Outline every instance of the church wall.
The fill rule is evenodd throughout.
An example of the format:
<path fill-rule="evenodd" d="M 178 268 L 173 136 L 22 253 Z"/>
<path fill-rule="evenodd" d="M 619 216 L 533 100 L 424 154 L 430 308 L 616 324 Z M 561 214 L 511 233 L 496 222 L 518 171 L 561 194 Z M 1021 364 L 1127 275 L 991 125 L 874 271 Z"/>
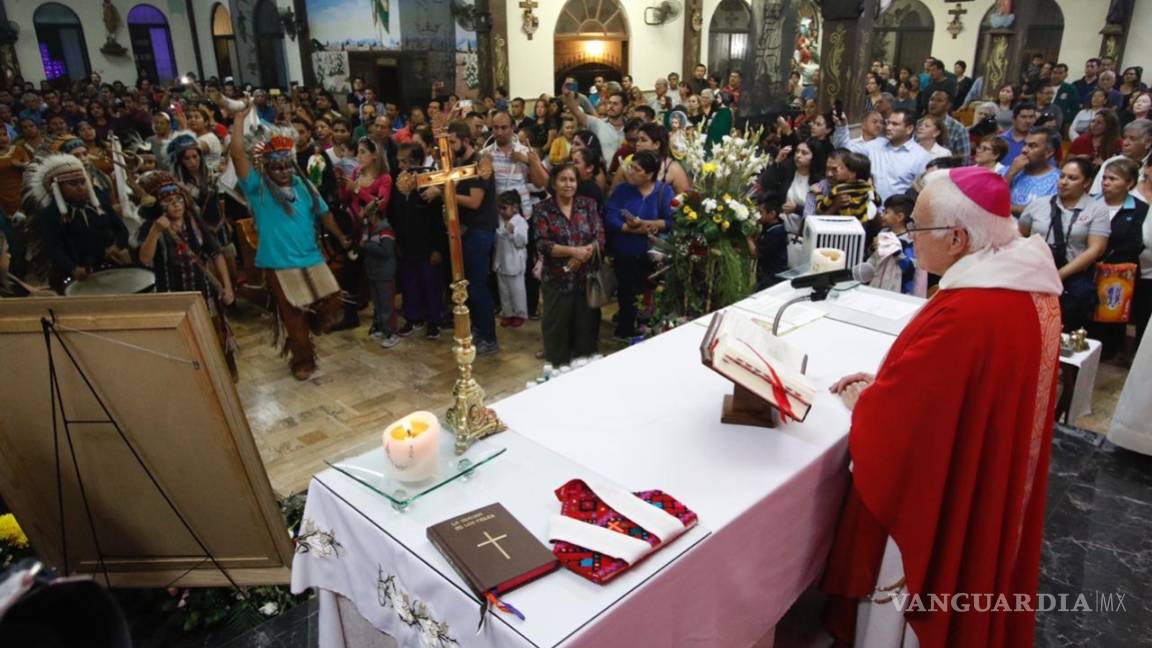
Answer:
<path fill-rule="evenodd" d="M 1099 55 L 1101 39 L 1099 32 L 1104 26 L 1109 2 L 1105 0 L 1056 0 L 1063 13 L 1065 28 L 1061 43 L 1060 61 L 1069 64 L 1071 78 L 1076 78 L 1082 73 L 1084 60 Z M 945 62 L 949 71 L 956 60 L 965 60 L 971 72 L 979 45 L 979 24 L 988 9 L 995 4 L 995 0 L 977 0 L 960 5 L 969 12 L 961 18 L 965 28 L 954 41 L 946 29 L 953 16 L 946 13 L 957 5 L 948 3 L 943 0 L 922 0 L 932 11 L 934 21 L 933 55 Z M 1143 10 L 1147 14 L 1150 1 L 1146 0 L 1137 0 L 1137 15 Z M 1134 19 L 1132 23 L 1134 30 L 1140 23 Z M 1134 39 L 1129 38 L 1130 48 Z"/>
<path fill-rule="evenodd" d="M 107 39 L 103 21 L 103 6 L 101 0 L 59 0 L 59 4 L 65 5 L 76 14 L 82 25 L 91 71 L 98 72 L 106 82 L 120 81 L 134 86 L 137 76 L 127 26 L 127 13 L 141 1 L 133 0 L 113 0 L 121 16 L 122 25 L 117 35 L 117 41 L 129 51 L 124 55 L 109 56 L 99 51 Z M 3 0 L 9 19 L 19 24 L 20 32 L 15 48 L 21 72 L 25 80 L 37 83 L 45 79 L 33 17 L 37 8 L 45 4 L 44 0 Z M 164 13 L 168 20 L 177 70 L 182 74 L 197 68 L 184 0 L 153 0 L 149 3 Z"/>
<path fill-rule="evenodd" d="M 539 28 L 530 41 L 521 28 L 521 11 L 518 0 L 506 0 L 509 19 L 508 40 L 510 91 L 513 96 L 535 96 L 541 93 L 554 94 L 554 29 L 564 4 L 563 0 L 543 0 L 534 12 L 539 20 Z M 626 9 L 629 31 L 628 54 L 628 72 L 643 89 L 651 89 L 656 79 L 679 67 L 682 55 L 684 14 L 660 26 L 648 26 L 644 24 L 644 9 L 657 3 L 634 0 L 622 0 L 620 4 Z"/>
<path fill-rule="evenodd" d="M 1131 65 L 1142 65 L 1145 69 L 1144 81 L 1148 83 L 1152 66 L 1152 1 L 1146 0 L 1139 0 L 1136 4 L 1131 22 L 1131 32 L 1128 37 L 1123 56 L 1124 63 Z"/>
<path fill-rule="evenodd" d="M 199 45 L 201 53 L 204 79 L 220 76 L 216 61 L 212 32 L 212 21 L 213 9 L 218 2 L 214 1 L 206 2 L 194 2 L 194 15 Z M 222 3 L 227 9 L 227 2 Z"/>
<path fill-rule="evenodd" d="M 303 82 L 303 73 L 302 62 L 299 44 L 299 37 L 293 39 L 285 35 L 284 42 L 287 71 L 287 77 L 289 81 Z M 292 0 L 276 0 L 278 11 L 282 12 L 288 9 L 294 9 Z"/>

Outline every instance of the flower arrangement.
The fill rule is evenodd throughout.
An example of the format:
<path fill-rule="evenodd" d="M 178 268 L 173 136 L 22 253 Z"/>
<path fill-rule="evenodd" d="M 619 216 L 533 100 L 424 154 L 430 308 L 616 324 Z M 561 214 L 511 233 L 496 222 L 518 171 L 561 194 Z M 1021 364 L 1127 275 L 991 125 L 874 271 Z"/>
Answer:
<path fill-rule="evenodd" d="M 737 301 L 750 293 L 754 285 L 754 247 L 751 242 L 760 230 L 756 209 L 750 198 L 755 178 L 769 160 L 757 149 L 760 132 L 724 136 L 708 155 L 705 149 L 705 136 L 689 131 L 686 135 L 687 148 L 682 163 L 694 181 L 694 189 L 676 197 L 672 203 L 674 226 L 669 236 L 655 247 L 664 256 L 663 283 L 656 290 L 655 318 L 662 323 L 658 328 L 666 328 Z"/>
<path fill-rule="evenodd" d="M 0 571 L 4 570 L 20 559 L 35 555 L 30 546 L 29 541 L 13 514 L 8 513 L 0 516 Z"/>

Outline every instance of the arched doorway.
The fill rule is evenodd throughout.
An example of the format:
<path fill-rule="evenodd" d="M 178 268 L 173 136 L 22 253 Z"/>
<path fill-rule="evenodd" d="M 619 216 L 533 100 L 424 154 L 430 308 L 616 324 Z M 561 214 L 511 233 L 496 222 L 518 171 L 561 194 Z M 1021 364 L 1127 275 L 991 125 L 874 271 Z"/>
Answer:
<path fill-rule="evenodd" d="M 918 0 L 895 0 L 876 22 L 872 58 L 887 62 L 893 69 L 893 78 L 900 67 L 908 67 L 915 75 L 922 71 L 924 60 L 931 55 L 934 26 L 934 20 L 928 7 Z"/>
<path fill-rule="evenodd" d="M 628 26 L 625 12 L 617 0 L 568 0 L 560 12 L 555 31 L 554 67 L 557 93 L 566 75 L 575 77 L 583 91 L 589 88 L 595 76 L 602 75 L 607 80 L 619 80 L 628 68 Z"/>
<path fill-rule="evenodd" d="M 237 53 L 235 32 L 228 8 L 220 3 L 214 5 L 212 16 L 212 33 L 213 47 L 216 59 L 218 76 L 222 79 L 226 77 L 234 77 L 239 69 L 239 63 Z"/>
<path fill-rule="evenodd" d="M 261 86 L 265 88 L 287 88 L 287 71 L 283 29 L 275 3 L 271 0 L 259 0 L 255 8 L 254 17 L 254 31 L 257 42 L 257 57 L 259 62 Z"/>
<path fill-rule="evenodd" d="M 62 4 L 50 2 L 39 6 L 34 13 L 33 20 L 46 79 L 51 82 L 81 80 L 88 76 L 90 69 L 82 24 L 74 12 Z"/>
<path fill-rule="evenodd" d="M 139 77 L 148 79 L 154 83 L 168 84 L 178 76 L 169 26 L 165 15 L 157 8 L 148 4 L 138 4 L 129 11 L 127 21 L 130 41 Z"/>
<path fill-rule="evenodd" d="M 734 71 L 745 73 L 744 65 L 748 58 L 752 15 L 750 7 L 742 0 L 722 0 L 709 23 L 708 39 L 708 68 L 711 73 L 719 74 L 726 79 L 728 72 Z"/>

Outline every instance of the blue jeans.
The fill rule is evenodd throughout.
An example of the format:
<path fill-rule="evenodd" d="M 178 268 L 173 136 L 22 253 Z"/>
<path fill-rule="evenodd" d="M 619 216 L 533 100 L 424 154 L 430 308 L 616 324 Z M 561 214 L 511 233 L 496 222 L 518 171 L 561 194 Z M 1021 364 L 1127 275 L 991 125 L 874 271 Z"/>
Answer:
<path fill-rule="evenodd" d="M 470 311 L 471 321 L 479 341 L 496 342 L 496 329 L 493 298 L 488 285 L 488 279 L 491 269 L 495 238 L 495 231 L 469 228 L 462 237 L 462 242 L 465 278 L 468 282 L 468 296 L 467 305 Z"/>

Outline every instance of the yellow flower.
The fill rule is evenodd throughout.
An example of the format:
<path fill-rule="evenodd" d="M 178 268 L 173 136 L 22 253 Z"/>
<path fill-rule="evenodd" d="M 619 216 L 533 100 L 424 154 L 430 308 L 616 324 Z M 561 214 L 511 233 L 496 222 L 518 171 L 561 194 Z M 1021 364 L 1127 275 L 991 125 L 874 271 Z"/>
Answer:
<path fill-rule="evenodd" d="M 731 195 L 726 193 L 723 197 L 724 202 L 728 202 L 732 200 L 732 199 Z"/>
<path fill-rule="evenodd" d="M 10 545 L 17 548 L 24 548 L 28 546 L 28 539 L 17 522 L 13 514 L 10 513 L 0 516 L 0 542 Z"/>
<path fill-rule="evenodd" d="M 697 214 L 694 212 L 690 211 L 686 213 L 686 217 L 688 221 L 693 221 L 697 220 Z"/>
<path fill-rule="evenodd" d="M 703 164 L 701 169 L 702 173 L 706 175 L 713 173 L 717 170 L 717 164 L 713 162 L 708 162 Z"/>
<path fill-rule="evenodd" d="M 719 223 L 723 222 L 723 218 L 718 215 L 714 215 L 712 219 L 715 223 L 719 224 Z"/>
<path fill-rule="evenodd" d="M 721 223 L 721 227 L 722 231 L 727 231 L 730 227 L 730 222 L 728 221 L 723 221 L 725 222 Z"/>

